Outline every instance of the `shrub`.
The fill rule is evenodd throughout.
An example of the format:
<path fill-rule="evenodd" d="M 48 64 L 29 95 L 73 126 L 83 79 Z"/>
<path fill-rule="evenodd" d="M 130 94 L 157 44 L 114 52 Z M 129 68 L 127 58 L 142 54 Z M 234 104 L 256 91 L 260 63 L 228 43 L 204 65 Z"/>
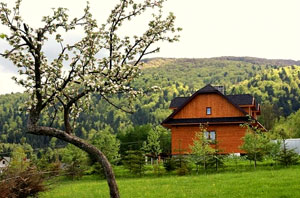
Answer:
<path fill-rule="evenodd" d="M 276 159 L 276 161 L 277 161 L 281 164 L 285 165 L 286 166 L 290 165 L 297 164 L 299 159 L 299 155 L 292 149 L 287 149 L 285 148 L 281 150 L 278 155 Z"/>
<path fill-rule="evenodd" d="M 7 174 L 5 174 L 2 181 L 0 181 L 0 198 L 21 198 L 32 197 L 36 197 L 38 193 L 46 190 L 45 186 L 44 185 L 43 178 L 41 173 L 37 171 L 36 167 L 30 167 L 25 170 L 21 172 L 10 172 Z"/>
<path fill-rule="evenodd" d="M 135 150 L 131 150 L 126 152 L 126 155 L 123 160 L 124 167 L 130 171 L 130 172 L 134 174 L 139 175 L 141 176 L 144 172 L 145 170 L 144 165 L 145 167 L 145 157 L 143 152 L 141 151 Z"/>
<path fill-rule="evenodd" d="M 174 158 L 167 158 L 169 159 L 165 159 L 163 165 L 166 171 L 170 172 L 171 171 L 176 170 L 176 160 L 175 162 Z"/>

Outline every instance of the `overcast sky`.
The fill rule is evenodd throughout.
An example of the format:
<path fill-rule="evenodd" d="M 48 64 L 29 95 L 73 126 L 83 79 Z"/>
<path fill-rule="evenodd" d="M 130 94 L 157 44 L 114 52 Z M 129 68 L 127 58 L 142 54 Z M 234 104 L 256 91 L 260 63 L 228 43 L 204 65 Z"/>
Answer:
<path fill-rule="evenodd" d="M 153 56 L 162 57 L 191 58 L 213 57 L 222 56 L 247 56 L 278 59 L 289 59 L 300 60 L 300 0 L 183 0 L 169 0 L 165 3 L 164 10 L 166 12 L 173 11 L 177 18 L 176 25 L 182 27 L 181 37 L 180 42 L 171 44 L 167 43 L 160 44 L 162 50 Z M 86 4 L 86 0 L 23 0 L 21 8 L 21 12 L 25 19 L 25 22 L 33 26 L 38 27 L 41 17 L 51 13 L 51 7 L 68 7 L 71 16 L 78 16 Z M 21 91 L 10 78 L 16 71 L 13 65 L 1 58 L 0 59 L 0 94 Z M 105 22 L 106 18 L 113 7 L 117 0 L 90 0 L 92 12 L 100 22 Z M 148 15 L 129 25 L 122 31 L 129 34 L 142 32 L 145 26 L 143 25 L 149 16 Z M 50 43 L 46 49 L 51 57 L 53 54 L 55 48 Z M 74 40 L 80 36 L 75 33 L 67 36 Z M 1 52 L 6 47 L 2 41 L 0 45 Z M 3 2 L 13 3 L 13 0 L 0 0 Z M 0 33 L 4 28 L 0 26 Z"/>

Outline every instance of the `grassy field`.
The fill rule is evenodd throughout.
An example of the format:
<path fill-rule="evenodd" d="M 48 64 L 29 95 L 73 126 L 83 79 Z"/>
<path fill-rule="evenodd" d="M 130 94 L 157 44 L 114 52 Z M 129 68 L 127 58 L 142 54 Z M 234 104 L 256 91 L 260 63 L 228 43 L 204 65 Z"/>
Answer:
<path fill-rule="evenodd" d="M 227 198 L 287 198 L 300 197 L 300 166 L 294 166 L 289 168 L 273 169 L 271 167 L 267 170 L 263 170 L 236 172 L 224 172 L 220 173 L 183 176 L 179 176 L 171 175 L 159 177 L 125 178 L 119 178 L 117 180 L 122 198 L 156 198 L 160 197 L 165 198 L 209 198 L 214 197 Z M 56 181 L 51 190 L 41 194 L 40 198 L 107 198 L 109 197 L 107 184 L 105 180 L 100 180 L 95 176 L 86 176 L 82 179 L 77 181 L 72 181 L 60 178 Z"/>

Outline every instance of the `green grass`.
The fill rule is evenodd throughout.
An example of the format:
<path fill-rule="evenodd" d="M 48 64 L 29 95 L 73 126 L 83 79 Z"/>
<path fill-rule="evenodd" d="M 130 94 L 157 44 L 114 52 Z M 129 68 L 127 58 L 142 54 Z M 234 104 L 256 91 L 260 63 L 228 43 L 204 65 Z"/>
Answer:
<path fill-rule="evenodd" d="M 160 177 L 124 178 L 118 178 L 117 180 L 122 198 L 156 198 L 160 197 L 165 198 L 209 198 L 213 197 L 220 198 L 264 198 L 268 197 L 273 198 L 287 198 L 300 197 L 300 166 L 294 166 L 289 168 L 283 168 L 275 170 L 270 167 L 268 170 L 264 169 L 255 171 L 233 172 L 223 172 L 219 173 L 183 176 L 179 176 L 171 175 Z M 86 176 L 78 181 L 71 181 L 61 178 L 57 180 L 50 191 L 41 194 L 40 198 L 105 198 L 109 197 L 107 184 L 105 180 L 100 180 L 95 176 Z"/>

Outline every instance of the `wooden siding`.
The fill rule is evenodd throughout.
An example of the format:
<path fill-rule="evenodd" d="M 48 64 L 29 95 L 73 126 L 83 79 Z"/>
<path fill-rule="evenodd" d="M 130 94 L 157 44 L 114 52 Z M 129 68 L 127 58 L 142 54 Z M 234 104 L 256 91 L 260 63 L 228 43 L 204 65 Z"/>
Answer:
<path fill-rule="evenodd" d="M 228 154 L 231 153 L 245 153 L 239 148 L 243 143 L 242 139 L 244 136 L 247 129 L 240 127 L 240 124 L 230 124 L 226 125 L 211 125 L 206 129 L 209 131 L 216 131 L 216 139 L 218 143 L 218 147 L 221 151 L 220 153 Z M 193 140 L 195 136 L 195 133 L 199 131 L 199 126 L 171 126 L 172 136 L 172 154 L 186 154 L 191 152 L 190 147 L 193 143 Z"/>
<path fill-rule="evenodd" d="M 204 118 L 223 117 L 234 117 L 245 116 L 242 112 L 229 102 L 223 97 L 218 94 L 214 93 L 209 93 L 211 94 L 201 94 L 197 96 L 178 112 L 174 116 L 173 118 L 177 119 L 182 118 Z M 211 107 L 211 115 L 206 115 L 206 107 Z"/>

